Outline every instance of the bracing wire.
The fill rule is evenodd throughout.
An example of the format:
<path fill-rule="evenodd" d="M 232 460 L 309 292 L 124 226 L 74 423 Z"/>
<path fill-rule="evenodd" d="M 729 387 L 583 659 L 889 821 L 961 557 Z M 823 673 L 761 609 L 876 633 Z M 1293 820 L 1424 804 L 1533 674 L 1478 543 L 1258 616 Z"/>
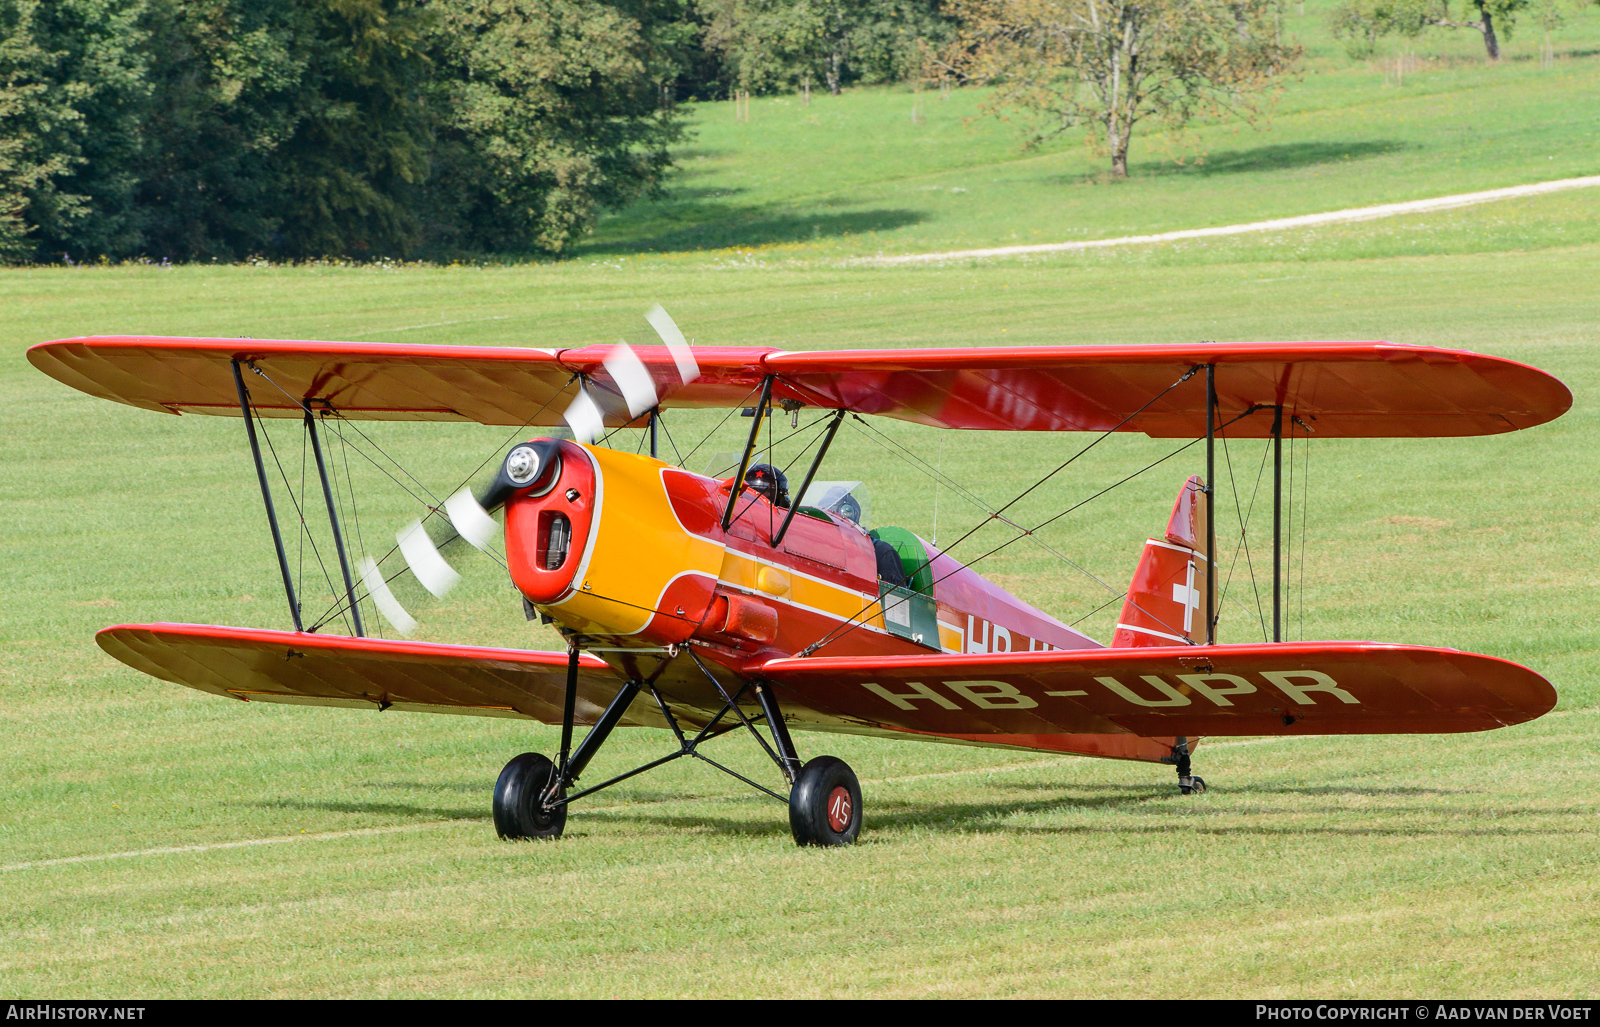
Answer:
<path fill-rule="evenodd" d="M 1295 476 L 1296 468 L 1295 451 L 1295 419 L 1291 418 L 1288 427 L 1289 457 L 1289 483 L 1285 493 L 1289 507 L 1285 521 L 1285 546 L 1289 558 L 1285 561 L 1283 597 L 1286 614 L 1289 608 L 1290 596 L 1298 594 L 1297 589 L 1298 584 L 1293 575 L 1294 566 L 1293 555 L 1296 536 L 1294 528 Z M 1288 635 L 1289 625 L 1284 624 L 1284 631 Z"/>
<path fill-rule="evenodd" d="M 297 536 L 297 588 L 303 595 L 303 562 L 304 540 L 309 530 L 302 513 L 299 522 Z M 301 484 L 300 496 L 305 497 L 306 458 L 307 438 L 303 429 L 301 433 L 302 449 Z"/>
<path fill-rule="evenodd" d="M 351 421 L 349 426 L 355 432 L 377 452 L 396 467 L 403 474 L 408 478 L 432 500 L 431 505 L 436 507 L 441 504 L 437 496 L 429 489 L 397 460 L 389 454 L 376 442 L 366 435 L 355 422 Z M 404 488 L 404 484 L 395 479 L 397 484 Z M 336 415 L 343 419 L 343 415 L 335 411 Z M 423 505 L 430 505 L 426 501 Z M 414 497 L 416 493 L 411 493 Z"/>
<path fill-rule="evenodd" d="M 851 419 L 870 429 L 873 434 L 861 433 L 892 455 L 900 456 L 913 466 L 934 479 L 936 487 L 942 481 L 949 485 L 958 495 L 987 515 L 993 516 L 996 512 L 981 497 L 952 479 L 942 475 L 940 469 L 933 467 L 910 450 L 858 416 Z M 1070 567 L 1078 571 L 1120 598 L 1126 595 L 1041 538 L 1007 518 L 997 518 L 1021 532 L 1038 546 Z M 893 444 L 894 449 L 884 443 Z"/>
<path fill-rule="evenodd" d="M 1244 556 L 1265 642 L 1269 639 L 1259 587 L 1254 571 L 1248 539 L 1248 527 L 1259 491 L 1267 455 L 1270 451 L 1270 440 L 1263 454 L 1247 511 L 1241 508 L 1238 486 L 1231 460 L 1231 454 L 1226 435 L 1224 431 L 1221 436 L 1229 479 L 1239 525 L 1239 537 L 1218 602 L 1218 615 L 1230 592 L 1231 582 L 1241 551 Z"/>
<path fill-rule="evenodd" d="M 345 418 L 336 410 L 330 408 L 327 412 L 335 418 L 342 447 L 344 447 L 346 466 L 346 478 L 350 485 L 352 496 L 352 508 L 354 508 L 354 483 L 348 469 L 348 451 L 352 449 L 398 485 L 405 491 L 428 509 L 421 519 L 425 522 L 440 510 L 442 505 L 425 503 L 402 483 L 386 472 L 384 468 L 364 453 L 360 447 L 349 442 L 342 432 L 342 425 L 348 423 L 354 431 L 376 448 L 375 443 Z M 492 450 L 486 458 L 463 478 L 451 492 L 464 486 L 491 461 L 494 457 L 509 441 L 528 428 L 562 393 L 558 390 L 522 424 L 518 426 L 507 436 L 507 440 Z M 341 616 L 350 603 L 348 599 L 337 601 L 316 623 L 315 628 L 327 623 L 337 616 Z M 380 566 L 399 549 L 398 545 L 391 546 L 376 562 Z M 379 448 L 380 453 L 407 474 L 412 480 L 416 480 L 397 460 Z M 506 566 L 504 558 L 498 553 L 488 549 L 488 554 L 503 567 Z M 443 547 L 461 536 L 454 533 L 439 545 Z M 386 582 L 392 582 L 405 569 L 403 568 L 386 578 Z M 365 593 L 355 596 L 355 602 L 359 603 L 368 597 Z M 362 554 L 367 555 L 364 540 L 360 540 Z M 359 540 L 359 521 L 357 521 L 357 531 Z M 567 384 L 572 384 L 570 378 Z"/>
<path fill-rule="evenodd" d="M 749 391 L 738 404 L 731 405 L 727 414 L 686 454 L 682 458 L 679 464 L 680 468 L 687 469 L 687 461 L 711 438 L 722 428 L 733 415 L 735 411 L 743 409 L 743 403 L 760 391 L 762 385 L 758 384 Z"/>
<path fill-rule="evenodd" d="M 1069 625 L 1069 627 L 1076 627 L 1077 625 L 1099 613 L 1118 601 L 1126 598 L 1127 593 L 1123 592 L 1122 594 L 1114 596 L 1098 607 L 1080 617 Z"/>
<path fill-rule="evenodd" d="M 306 493 L 307 465 L 307 451 L 310 431 L 313 429 L 302 420 L 301 440 L 302 444 L 301 489 L 300 494 L 303 501 L 310 505 L 309 501 L 305 500 Z M 310 527 L 302 515 L 301 526 L 302 532 L 305 537 L 310 537 Z M 347 631 L 353 632 L 353 626 L 349 617 L 343 618 Z M 337 587 L 333 586 L 330 579 L 330 588 L 335 596 L 341 594 Z M 325 576 L 329 576 L 329 572 L 324 568 Z M 303 544 L 301 561 L 303 565 Z M 303 566 L 301 572 L 303 580 Z"/>
<path fill-rule="evenodd" d="M 1049 518 L 1030 529 L 1018 529 L 1023 532 L 937 578 L 930 584 L 929 589 L 963 569 L 969 568 L 1006 548 L 1023 537 L 1029 537 L 1041 529 L 1200 443 L 1203 439 L 1195 439 L 1181 446 L 1113 484 Z M 796 654 L 797 658 L 809 656 L 843 635 L 860 627 L 866 622 L 858 620 L 875 607 L 877 603 L 869 603 L 842 624 Z M 1090 573 L 1090 576 L 1116 594 L 1116 589 Z M 926 567 L 933 563 L 931 559 L 922 565 Z M 1127 597 L 1125 592 L 1116 598 Z"/>
<path fill-rule="evenodd" d="M 804 427 L 792 431 L 778 442 L 785 443 L 819 425 L 823 426 L 798 452 L 783 468 L 784 475 L 788 473 L 821 438 L 826 431 L 825 423 L 831 415 L 824 415 Z M 736 512 L 734 520 L 739 519 L 761 499 L 758 492 L 740 509 Z M 776 507 L 772 507 L 769 511 L 769 521 L 768 538 L 773 534 Z M 773 444 L 769 433 L 768 451 L 769 457 L 773 450 Z M 802 497 L 791 496 L 791 503 L 797 505 Z"/>
<path fill-rule="evenodd" d="M 505 448 L 514 439 L 534 423 L 555 400 L 564 394 L 566 388 L 579 378 L 580 374 L 574 373 L 571 378 L 519 426 L 513 429 L 499 445 L 490 451 L 490 455 L 483 460 L 452 489 L 452 493 L 465 485 Z"/>
<path fill-rule="evenodd" d="M 1097 435 L 1092 441 L 1033 484 L 996 510 L 989 513 L 989 516 L 964 534 L 943 551 L 948 553 L 986 526 L 989 520 L 1001 520 L 1025 534 L 1030 534 L 1077 508 L 1073 507 L 1031 529 L 1027 529 L 1003 516 L 1004 512 L 1020 501 L 1140 415 L 1150 406 L 1193 376 L 1199 369 L 1198 364 L 1112 427 Z"/>
<path fill-rule="evenodd" d="M 347 533 L 347 546 L 352 539 L 358 545 L 360 554 L 365 555 L 365 547 L 361 537 L 359 519 L 353 515 L 355 510 L 353 484 L 350 485 L 351 497 L 351 512 L 347 513 L 345 507 L 345 489 L 348 476 L 348 459 L 345 445 L 341 435 L 340 442 L 340 454 L 345 461 L 345 477 L 341 479 L 339 461 L 335 459 L 330 444 L 327 459 L 330 482 L 335 501 L 336 511 L 341 522 L 354 527 L 353 536 Z"/>
<path fill-rule="evenodd" d="M 852 427 L 858 423 L 867 431 L 871 432 L 880 446 L 917 466 L 934 480 L 936 484 L 942 483 L 991 516 L 996 513 L 987 501 L 954 479 L 942 474 L 942 469 L 928 464 L 924 458 L 856 414 L 851 414 Z M 940 441 L 940 462 L 942 465 L 942 435 Z"/>
<path fill-rule="evenodd" d="M 1304 598 L 1305 556 L 1308 536 L 1307 519 L 1309 504 L 1310 470 L 1309 434 L 1303 441 L 1302 446 L 1304 464 L 1301 507 L 1302 521 L 1300 537 L 1300 568 L 1299 575 L 1301 586 L 1298 595 L 1298 625 L 1301 642 L 1305 640 L 1304 617 Z"/>
<path fill-rule="evenodd" d="M 360 522 L 353 477 L 351 473 L 348 457 L 350 446 L 345 438 L 342 427 L 336 418 L 334 426 L 340 442 L 341 455 L 344 465 L 344 482 L 350 493 L 350 523 L 354 523 L 356 540 L 361 554 L 364 558 L 367 554 Z M 383 637 L 383 618 L 379 615 L 371 620 L 379 637 Z M 343 518 L 343 492 L 340 491 L 340 513 Z M 358 596 L 355 601 L 359 604 L 362 597 Z"/>
<path fill-rule="evenodd" d="M 674 440 L 666 421 L 660 421 L 659 424 L 662 431 L 666 434 L 669 444 L 673 448 L 674 455 L 678 457 L 677 464 L 681 469 L 683 463 L 683 459 Z"/>
<path fill-rule="evenodd" d="M 427 499 L 419 495 L 381 464 L 370 456 L 359 446 L 351 444 L 352 450 L 392 481 L 416 502 L 432 511 L 441 505 L 431 491 L 423 488 L 427 495 Z M 351 429 L 376 450 L 379 454 L 400 468 L 402 472 L 410 476 L 398 462 L 356 427 L 354 423 L 335 410 L 334 415 L 338 420 L 349 425 Z"/>
<path fill-rule="evenodd" d="M 1075 504 L 1046 519 L 1031 529 L 1017 528 L 1022 533 L 1002 543 L 963 565 L 959 565 L 954 569 L 938 578 L 929 587 L 931 588 L 962 569 L 969 568 L 1008 547 L 1019 539 L 1025 537 L 1029 537 L 1041 529 L 1075 511 L 1154 468 L 1204 441 L 1203 438 L 1197 438 L 1186 443 L 1109 486 L 1104 488 Z M 869 603 L 837 627 L 831 630 L 819 639 L 797 653 L 796 657 L 802 658 L 811 655 L 843 635 L 861 627 L 865 622 L 859 619 L 873 609 L 878 603 Z M 1256 411 L 1253 407 L 1226 422 L 1220 427 L 1224 429 Z M 1161 394 L 1162 395 L 1192 375 L 1195 370 L 1191 371 Z M 969 531 L 957 544 L 970 536 L 974 532 Z M 931 559 L 924 562 L 922 566 L 926 567 L 933 563 Z M 1146 407 L 1161 397 L 1157 396 L 1147 403 Z M 1117 590 L 1108 585 L 1105 586 L 1115 593 Z M 1127 421 L 1138 414 L 1137 410 L 1134 415 L 1130 415 Z M 1127 593 L 1123 593 L 1119 598 L 1124 598 Z M 1116 431 L 1117 427 L 1109 430 Z M 944 550 L 946 555 L 949 550 Z M 1101 584 L 1106 585 L 1102 580 Z M 1141 411 L 1145 408 L 1141 407 Z"/>
<path fill-rule="evenodd" d="M 819 424 L 823 424 L 834 414 L 830 411 L 815 420 L 803 426 L 791 430 L 784 436 L 774 442 L 770 436 L 770 422 L 768 446 L 764 449 L 757 452 L 766 452 L 770 456 L 775 445 L 782 445 L 810 431 Z M 708 468 L 707 477 L 719 478 L 729 472 L 737 469 L 737 460 L 734 464 L 726 465 L 716 468 Z M 784 468 L 786 475 L 789 468 L 795 462 L 791 460 Z"/>
<path fill-rule="evenodd" d="M 322 558 L 314 538 L 306 529 L 304 512 L 300 500 L 296 496 L 267 430 L 265 423 L 252 399 L 249 404 L 261 426 L 261 437 L 266 440 L 269 451 L 283 481 L 285 489 L 296 512 L 304 538 L 310 542 L 313 554 L 332 594 L 337 595 L 339 591 L 333 583 L 325 562 Z M 303 579 L 297 591 L 297 600 L 303 608 Z"/>

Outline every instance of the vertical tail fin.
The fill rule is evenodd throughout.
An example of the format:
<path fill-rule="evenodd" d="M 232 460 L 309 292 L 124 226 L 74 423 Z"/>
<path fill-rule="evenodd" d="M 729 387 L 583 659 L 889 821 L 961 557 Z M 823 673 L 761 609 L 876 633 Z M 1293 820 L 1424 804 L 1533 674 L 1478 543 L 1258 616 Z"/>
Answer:
<path fill-rule="evenodd" d="M 1113 648 L 1185 645 L 1205 639 L 1205 607 L 1207 563 L 1205 531 L 1208 496 L 1198 475 L 1188 479 L 1180 489 L 1163 539 L 1148 539 L 1128 590 L 1111 644 Z"/>

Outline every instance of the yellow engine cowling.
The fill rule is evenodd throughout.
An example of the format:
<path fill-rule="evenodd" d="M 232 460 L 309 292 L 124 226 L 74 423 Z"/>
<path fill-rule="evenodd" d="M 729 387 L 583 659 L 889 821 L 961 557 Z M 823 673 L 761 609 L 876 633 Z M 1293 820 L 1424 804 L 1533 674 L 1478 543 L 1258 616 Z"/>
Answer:
<path fill-rule="evenodd" d="M 649 457 L 563 441 L 559 448 L 562 466 L 558 481 L 541 495 L 513 497 L 506 505 L 507 558 L 514 583 L 534 605 L 576 632 L 613 639 L 619 645 L 655 646 L 683 642 L 706 617 L 722 562 L 723 547 L 684 529 L 668 500 L 663 474 L 671 465 Z M 558 514 L 570 524 L 569 552 L 553 567 L 549 539 Z"/>

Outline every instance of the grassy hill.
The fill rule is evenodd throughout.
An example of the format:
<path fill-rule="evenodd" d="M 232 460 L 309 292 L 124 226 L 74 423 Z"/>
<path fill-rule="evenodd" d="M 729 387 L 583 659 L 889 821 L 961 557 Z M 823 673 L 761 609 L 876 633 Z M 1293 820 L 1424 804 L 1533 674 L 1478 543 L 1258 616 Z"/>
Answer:
<path fill-rule="evenodd" d="M 1004 127 L 963 121 L 975 98 L 961 92 L 912 127 L 909 94 L 867 90 L 801 107 L 757 98 L 749 126 L 710 104 L 671 198 L 611 218 L 577 261 L 503 267 L 115 267 L 0 271 L 0 559 L 6 569 L 0 631 L 0 981 L 13 996 L 699 996 L 1594 996 L 1600 973 L 1600 803 L 1596 799 L 1600 629 L 1595 624 L 1600 360 L 1595 351 L 1596 190 L 1305 232 L 1032 259 L 894 268 L 847 265 L 842 256 L 1202 226 L 1594 172 L 1596 68 L 1588 26 L 1557 37 L 1564 57 L 1543 71 L 1520 33 L 1503 68 L 1482 68 L 1467 38 L 1441 38 L 1402 88 L 1315 40 L 1307 77 L 1286 91 L 1271 135 L 1204 128 L 1205 165 L 1161 165 L 1144 141 L 1131 182 L 1108 186 L 1074 144 L 1022 155 Z M 508 846 L 493 837 L 488 790 L 509 756 L 556 746 L 556 729 L 512 722 L 232 704 L 137 675 L 101 654 L 91 637 L 105 623 L 163 619 L 284 627 L 287 619 L 240 425 L 230 418 L 166 417 L 97 401 L 44 379 L 22 359 L 29 343 L 110 332 L 561 346 L 647 338 L 641 312 L 660 300 L 698 342 L 800 348 L 1370 337 L 1478 349 L 1545 367 L 1573 388 L 1575 409 L 1543 428 L 1488 439 L 1313 442 L 1304 549 L 1298 548 L 1291 635 L 1447 644 L 1526 662 L 1557 684 L 1561 707 L 1535 723 L 1480 735 L 1205 742 L 1196 761 L 1213 791 L 1180 799 L 1169 769 L 971 748 L 798 735 L 803 755 L 841 755 L 864 779 L 867 831 L 852 851 L 796 851 L 780 807 L 700 768 L 674 764 L 575 809 L 563 842 Z M 1196 458 L 1182 457 L 1062 522 L 1046 539 L 1090 574 L 1020 545 L 979 567 L 1050 612 L 1077 621 L 1116 593 Z M 878 426 L 989 500 L 1010 496 L 1084 440 L 938 432 L 891 424 Z M 877 518 L 947 539 L 981 515 L 854 430 L 840 434 L 827 473 L 869 480 Z M 488 562 L 461 561 L 466 581 L 443 603 L 403 589 L 425 639 L 550 648 Z M 503 447 L 505 433 L 467 426 L 371 425 L 373 437 L 437 490 Z M 1169 448 L 1146 438 L 1115 438 L 1021 509 L 1038 516 L 1088 494 Z M 416 516 L 417 504 L 367 469 L 361 519 L 376 537 Z M 1224 609 L 1224 640 L 1260 638 L 1248 568 L 1239 567 Z M 661 754 L 663 738 L 640 730 L 601 754 L 596 774 Z M 1251 495 L 1260 447 L 1232 446 L 1221 505 Z M 1291 31 L 1320 32 L 1315 4 L 1288 20 Z M 715 423 L 686 413 L 671 422 L 681 439 Z M 732 762 L 766 776 L 743 743 L 728 742 Z M 1082 622 L 1105 638 L 1109 613 Z"/>
<path fill-rule="evenodd" d="M 719 257 L 750 253 L 761 259 L 806 259 L 1088 239 L 1220 225 L 1593 174 L 1600 161 L 1600 67 L 1590 56 L 1600 44 L 1600 16 L 1580 15 L 1555 36 L 1558 58 L 1548 70 L 1536 58 L 1543 37 L 1527 26 L 1514 35 L 1501 65 L 1487 66 L 1477 32 L 1434 33 L 1390 48 L 1416 52 L 1418 68 L 1397 85 L 1384 55 L 1354 63 L 1326 33 L 1326 4 L 1288 5 L 1283 30 L 1308 45 L 1305 71 L 1282 89 L 1275 116 L 1260 130 L 1237 124 L 1199 124 L 1181 141 L 1153 131 L 1135 136 L 1130 181 L 1111 183 L 1076 131 L 1031 152 L 1021 149 L 1022 131 L 982 113 L 983 89 L 914 94 L 905 88 L 814 94 L 809 107 L 793 96 L 755 98 L 749 123 L 736 123 L 729 103 L 702 103 L 692 108 L 693 138 L 683 149 L 666 197 L 608 217 L 579 253 L 591 257 L 669 253 Z M 1509 224 L 1484 224 L 1465 239 L 1408 238 L 1375 240 L 1351 255 L 1522 248 L 1596 240 L 1593 201 L 1572 199 Z M 912 124 L 914 103 L 924 116 Z"/>

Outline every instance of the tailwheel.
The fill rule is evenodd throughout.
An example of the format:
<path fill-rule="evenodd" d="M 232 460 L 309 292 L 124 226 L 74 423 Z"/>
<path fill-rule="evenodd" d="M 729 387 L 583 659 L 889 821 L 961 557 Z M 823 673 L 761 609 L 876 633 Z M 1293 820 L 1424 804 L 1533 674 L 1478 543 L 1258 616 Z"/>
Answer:
<path fill-rule="evenodd" d="M 1204 779 L 1197 775 L 1191 775 L 1191 761 L 1187 739 L 1180 739 L 1179 744 L 1174 747 L 1174 759 L 1177 771 L 1180 791 L 1182 795 L 1196 795 L 1205 793 L 1207 789 Z"/>
<path fill-rule="evenodd" d="M 790 821 L 793 835 L 798 845 L 839 846 L 854 843 L 860 831 L 862 822 L 862 802 L 859 781 L 846 762 L 831 756 L 818 756 L 806 763 L 797 775 L 790 794 Z"/>
<path fill-rule="evenodd" d="M 549 759 L 537 753 L 524 753 L 513 758 L 504 768 L 498 778 L 493 797 L 493 810 L 496 829 L 502 839 L 553 839 L 562 835 L 568 811 L 565 802 L 547 810 L 544 805 L 550 785 L 555 775 L 555 767 Z M 564 798 L 564 788 L 559 788 L 553 797 L 558 800 Z"/>

